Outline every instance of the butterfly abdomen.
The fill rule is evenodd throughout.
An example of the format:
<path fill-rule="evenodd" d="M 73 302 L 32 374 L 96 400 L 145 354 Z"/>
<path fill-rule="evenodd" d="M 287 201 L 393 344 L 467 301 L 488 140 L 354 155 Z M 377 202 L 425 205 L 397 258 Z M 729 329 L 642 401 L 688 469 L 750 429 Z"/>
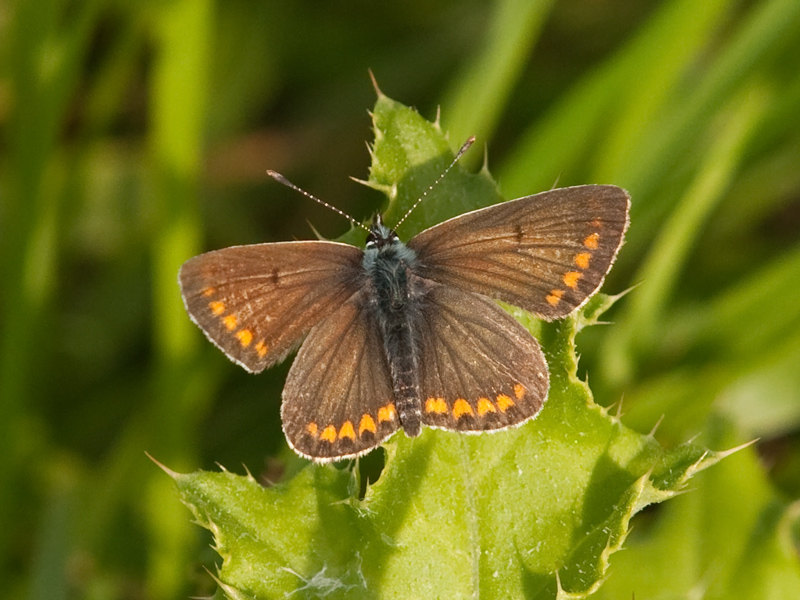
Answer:
<path fill-rule="evenodd" d="M 386 237 L 380 237 L 374 245 L 365 251 L 364 264 L 371 291 L 371 306 L 383 338 L 383 346 L 391 374 L 394 398 L 398 416 L 406 434 L 413 437 L 421 432 L 421 407 L 418 358 L 419 352 L 419 337 L 417 324 L 419 320 L 420 302 L 424 292 L 421 280 L 412 274 L 416 260 L 415 253 L 404 245 L 390 232 L 381 232 Z"/>

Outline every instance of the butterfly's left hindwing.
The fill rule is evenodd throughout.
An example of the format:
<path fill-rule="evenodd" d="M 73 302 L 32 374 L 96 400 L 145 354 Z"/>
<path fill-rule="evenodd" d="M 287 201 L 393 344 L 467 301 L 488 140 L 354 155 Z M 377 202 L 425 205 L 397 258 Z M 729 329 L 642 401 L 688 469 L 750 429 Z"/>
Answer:
<path fill-rule="evenodd" d="M 301 348 L 289 372 L 283 394 L 281 413 L 283 428 L 288 441 L 294 450 L 305 457 L 321 462 L 357 456 L 374 448 L 399 428 L 400 424 L 394 400 L 390 373 L 377 321 L 367 305 L 367 294 L 363 289 L 312 329 Z"/>
<path fill-rule="evenodd" d="M 321 241 L 301 241 L 231 247 L 197 256 L 185 262 L 179 273 L 179 283 L 186 308 L 191 318 L 228 357 L 249 371 L 257 373 L 283 359 L 318 322 L 335 310 L 359 289 L 363 251 L 350 245 Z"/>

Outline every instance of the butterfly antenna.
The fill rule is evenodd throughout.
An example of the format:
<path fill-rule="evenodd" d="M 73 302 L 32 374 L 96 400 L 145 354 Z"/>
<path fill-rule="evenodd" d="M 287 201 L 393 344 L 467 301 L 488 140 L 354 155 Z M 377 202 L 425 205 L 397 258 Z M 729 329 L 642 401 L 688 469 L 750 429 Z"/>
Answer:
<path fill-rule="evenodd" d="M 397 229 L 435 186 L 440 183 L 447 174 L 455 165 L 461 157 L 475 141 L 475 136 L 473 135 L 464 143 L 457 153 L 454 159 L 449 165 L 439 176 L 422 194 L 419 198 L 410 208 L 400 220 L 394 225 L 394 229 Z"/>
<path fill-rule="evenodd" d="M 369 232 L 369 228 L 364 225 L 343 211 L 332 205 L 320 199 L 306 191 L 300 188 L 291 182 L 282 175 L 272 170 L 268 170 L 267 174 L 280 183 L 296 191 L 335 212 L 347 219 L 356 226 L 361 228 Z"/>

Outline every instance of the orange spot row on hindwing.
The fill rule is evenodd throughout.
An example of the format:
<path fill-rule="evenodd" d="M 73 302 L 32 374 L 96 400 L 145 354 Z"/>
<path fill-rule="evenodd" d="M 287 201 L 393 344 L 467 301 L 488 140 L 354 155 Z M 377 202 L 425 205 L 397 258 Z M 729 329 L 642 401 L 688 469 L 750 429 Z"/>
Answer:
<path fill-rule="evenodd" d="M 489 413 L 504 412 L 516 404 L 508 394 L 498 394 L 494 402 L 486 396 L 478 398 L 475 409 L 465 398 L 457 398 L 450 407 L 445 399 L 441 397 L 429 397 L 425 402 L 424 411 L 430 414 L 452 414 L 453 418 L 457 420 L 464 416 L 475 416 L 477 410 L 477 416 L 481 417 Z M 514 387 L 514 396 L 518 401 L 525 396 L 525 387 L 517 383 Z"/>
<path fill-rule="evenodd" d="M 374 417 L 367 413 L 363 414 L 357 426 L 351 421 L 347 420 L 339 427 L 329 424 L 323 428 L 321 433 L 316 422 L 310 422 L 306 427 L 306 431 L 313 437 L 332 443 L 344 439 L 349 439 L 354 442 L 357 438 L 361 438 L 367 432 L 373 435 L 377 434 L 377 428 L 380 423 L 396 420 L 397 415 L 395 406 L 392 402 L 378 409 L 377 418 L 378 425 Z"/>

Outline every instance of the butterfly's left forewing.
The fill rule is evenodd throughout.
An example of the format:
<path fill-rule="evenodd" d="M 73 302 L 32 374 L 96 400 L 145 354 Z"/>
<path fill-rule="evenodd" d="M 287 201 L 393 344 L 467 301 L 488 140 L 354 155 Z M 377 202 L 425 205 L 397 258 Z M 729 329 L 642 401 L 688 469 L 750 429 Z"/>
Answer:
<path fill-rule="evenodd" d="M 318 322 L 335 310 L 358 290 L 363 253 L 351 245 L 324 241 L 301 241 L 231 247 L 197 256 L 185 262 L 179 273 L 179 282 L 186 309 L 193 320 L 213 343 L 231 359 L 249 371 L 257 373 L 283 359 Z"/>

